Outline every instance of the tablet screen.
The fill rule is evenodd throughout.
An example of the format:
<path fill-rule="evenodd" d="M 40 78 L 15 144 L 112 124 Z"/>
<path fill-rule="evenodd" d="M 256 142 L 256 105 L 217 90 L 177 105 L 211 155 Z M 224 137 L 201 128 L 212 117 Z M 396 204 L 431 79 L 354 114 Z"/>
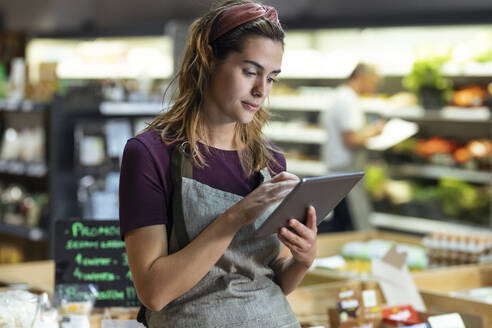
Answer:
<path fill-rule="evenodd" d="M 354 172 L 301 179 L 297 186 L 289 193 L 269 217 L 264 222 L 257 231 L 257 237 L 267 236 L 278 232 L 280 228 L 288 225 L 288 220 L 294 218 L 304 223 L 306 219 L 307 209 L 310 205 L 314 206 L 317 216 L 317 224 L 320 224 L 328 214 L 350 191 L 363 177 L 364 172 Z"/>

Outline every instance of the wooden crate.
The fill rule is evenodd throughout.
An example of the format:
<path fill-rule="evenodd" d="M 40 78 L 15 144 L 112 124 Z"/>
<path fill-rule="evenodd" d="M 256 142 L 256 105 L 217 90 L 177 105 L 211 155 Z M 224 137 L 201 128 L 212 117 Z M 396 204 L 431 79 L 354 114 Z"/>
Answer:
<path fill-rule="evenodd" d="M 347 280 L 299 287 L 286 297 L 299 321 L 305 326 L 313 326 L 317 325 L 330 327 L 330 320 L 328 310 L 336 308 L 337 293 L 340 288 L 358 281 L 359 280 Z M 420 313 L 422 319 L 424 319 L 431 315 L 455 312 L 460 313 L 467 328 L 492 328 L 490 317 L 492 314 L 492 305 L 473 301 L 457 299 L 446 295 L 446 293 L 433 292 L 428 290 L 419 290 L 427 309 L 427 313 Z M 428 282 L 431 288 L 433 286 L 446 284 L 446 281 L 440 281 L 434 277 L 428 278 L 434 272 L 428 272 L 422 280 L 416 279 L 424 285 Z M 489 272 L 489 277 L 481 277 L 488 280 L 492 279 Z M 469 282 L 468 286 L 473 289 L 473 284 Z M 473 279 L 480 279 L 478 274 Z M 384 294 L 381 300 L 385 303 Z M 467 268 L 460 268 L 467 272 Z M 482 271 L 485 275 L 488 270 Z M 472 267 L 470 271 L 474 271 Z"/>
<path fill-rule="evenodd" d="M 337 291 L 347 283 L 347 281 L 339 282 L 333 282 L 307 286 L 298 287 L 291 294 L 287 295 L 287 299 L 292 308 L 292 309 L 296 316 L 303 325 L 322 325 L 328 327 L 329 325 L 329 320 L 328 309 L 331 308 L 336 307 L 336 297 Z"/>
<path fill-rule="evenodd" d="M 413 275 L 415 282 L 429 310 L 443 312 L 458 312 L 478 316 L 483 320 L 483 327 L 492 327 L 492 304 L 464 298 L 451 296 L 450 292 L 483 287 L 492 287 L 492 263 L 485 265 L 471 265 L 437 269 L 419 273 Z"/>

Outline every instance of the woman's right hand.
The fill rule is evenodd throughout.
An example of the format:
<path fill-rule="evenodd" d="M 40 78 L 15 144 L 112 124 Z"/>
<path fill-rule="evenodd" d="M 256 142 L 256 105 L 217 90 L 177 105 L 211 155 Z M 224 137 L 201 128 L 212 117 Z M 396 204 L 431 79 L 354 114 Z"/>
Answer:
<path fill-rule="evenodd" d="M 290 191 L 298 184 L 299 179 L 296 175 L 286 172 L 282 172 L 262 184 L 240 201 L 227 210 L 225 214 L 229 215 L 234 223 L 238 223 L 239 227 L 252 223 L 265 212 L 266 209 L 285 198 Z"/>

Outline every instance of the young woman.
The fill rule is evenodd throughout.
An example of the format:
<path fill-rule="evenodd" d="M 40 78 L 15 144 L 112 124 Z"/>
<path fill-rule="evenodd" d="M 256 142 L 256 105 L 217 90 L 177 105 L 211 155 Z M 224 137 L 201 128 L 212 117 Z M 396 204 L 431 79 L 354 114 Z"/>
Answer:
<path fill-rule="evenodd" d="M 301 281 L 316 255 L 316 214 L 312 207 L 307 210 L 307 225 L 293 219 L 289 223 L 292 229 L 282 228 L 278 234 L 265 238 L 256 237 L 255 232 L 272 211 L 271 206 L 284 198 L 298 182 L 297 176 L 285 172 L 285 157 L 261 135 L 268 114 L 262 106 L 281 68 L 284 34 L 274 8 L 253 2 L 236 0 L 223 3 L 193 23 L 182 66 L 178 74 L 179 87 L 171 109 L 156 118 L 145 132 L 128 141 L 123 157 L 120 185 L 120 224 L 137 293 L 144 306 L 138 318 L 150 327 L 300 327 L 285 297 Z"/>

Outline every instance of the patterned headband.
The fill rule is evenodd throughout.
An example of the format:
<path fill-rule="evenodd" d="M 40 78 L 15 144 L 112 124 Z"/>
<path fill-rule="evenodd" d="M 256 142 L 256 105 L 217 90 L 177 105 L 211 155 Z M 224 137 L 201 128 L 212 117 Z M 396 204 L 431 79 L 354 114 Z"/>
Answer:
<path fill-rule="evenodd" d="M 216 22 L 212 31 L 210 41 L 210 43 L 227 32 L 243 24 L 258 18 L 263 17 L 267 18 L 281 28 L 275 8 L 271 6 L 256 4 L 258 3 L 245 3 L 247 4 L 236 5 L 229 8 L 224 11 Z"/>

